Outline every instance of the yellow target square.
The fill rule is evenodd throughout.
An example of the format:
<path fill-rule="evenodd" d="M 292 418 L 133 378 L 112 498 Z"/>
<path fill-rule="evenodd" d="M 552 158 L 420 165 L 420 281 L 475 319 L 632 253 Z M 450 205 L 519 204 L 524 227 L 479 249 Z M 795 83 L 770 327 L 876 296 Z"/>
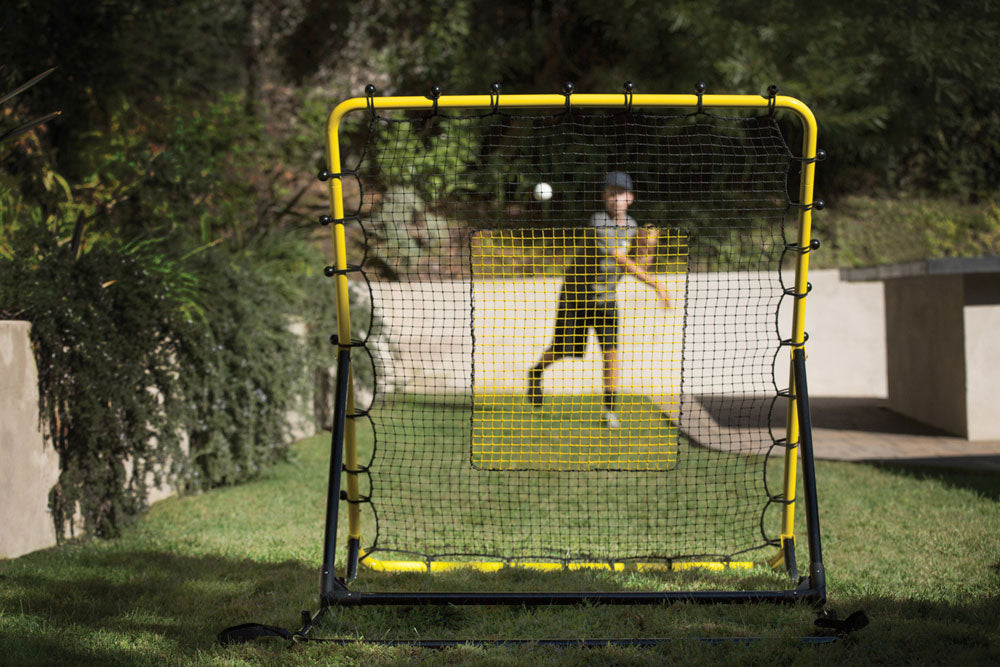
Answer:
<path fill-rule="evenodd" d="M 680 381 L 683 338 L 683 304 L 687 267 L 687 237 L 676 229 L 656 229 L 656 249 L 629 247 L 629 257 L 657 273 L 671 295 L 670 307 L 664 307 L 654 292 L 637 281 L 621 280 L 615 291 L 614 333 L 618 357 L 617 391 L 610 414 L 602 389 L 605 372 L 602 349 L 595 330 L 587 331 L 580 352 L 551 365 L 540 384 L 541 400 L 529 397 L 530 369 L 553 340 L 566 276 L 557 269 L 571 263 L 581 244 L 580 230 L 567 228 L 478 231 L 472 238 L 472 321 L 474 347 L 471 464 L 485 470 L 590 471 L 594 470 L 663 471 L 675 468 L 679 447 Z"/>

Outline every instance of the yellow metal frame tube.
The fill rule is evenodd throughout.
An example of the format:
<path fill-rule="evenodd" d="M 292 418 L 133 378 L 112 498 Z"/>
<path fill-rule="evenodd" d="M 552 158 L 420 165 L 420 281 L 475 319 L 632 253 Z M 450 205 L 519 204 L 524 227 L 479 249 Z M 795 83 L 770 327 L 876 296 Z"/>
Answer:
<path fill-rule="evenodd" d="M 489 109 L 495 103 L 501 108 L 544 108 L 557 109 L 566 105 L 566 96 L 558 94 L 543 94 L 539 95 L 502 95 L 498 98 L 487 95 L 459 95 L 438 97 L 437 104 L 439 109 L 459 108 L 472 109 Z M 647 94 L 634 94 L 632 98 L 632 107 L 691 109 L 698 106 L 698 96 L 691 94 L 669 95 Z M 768 108 L 770 99 L 757 95 L 702 95 L 701 100 L 702 108 Z M 377 110 L 433 110 L 434 101 L 426 97 L 413 96 L 397 97 L 371 97 L 373 107 Z M 329 141 L 335 141 L 341 120 L 349 112 L 368 109 L 368 98 L 359 97 L 346 100 L 338 105 L 329 115 L 327 127 Z M 624 94 L 573 94 L 570 98 L 571 107 L 601 107 L 605 108 L 624 107 Z M 805 123 L 815 127 L 815 120 L 812 113 L 805 104 L 794 98 L 779 95 L 774 98 L 774 108 L 792 110 L 799 114 Z"/>
<path fill-rule="evenodd" d="M 347 113 L 367 109 L 370 103 L 375 110 L 432 110 L 436 101 L 426 97 L 412 96 L 394 97 L 351 98 L 337 105 L 327 119 L 327 160 L 329 172 L 340 173 L 339 127 Z M 337 286 L 338 336 L 343 345 L 350 342 L 350 318 L 345 231 L 342 219 L 344 213 L 342 180 L 336 176 L 329 181 L 332 215 L 334 219 L 333 240 Z M 631 98 L 632 107 L 689 109 L 696 108 L 768 108 L 772 103 L 768 98 L 757 95 L 682 95 L 634 94 Z M 496 97 L 488 95 L 459 95 L 438 97 L 436 104 L 438 109 L 448 109 L 531 108 L 557 109 L 566 106 L 566 96 L 560 94 L 518 95 L 507 94 Z M 804 204 L 812 203 L 817 139 L 817 125 L 814 114 L 805 104 L 795 98 L 779 95 L 773 99 L 773 108 L 792 111 L 798 115 L 803 125 L 802 156 L 804 160 L 798 199 Z M 784 503 L 781 524 L 781 540 L 794 540 L 794 502 L 796 483 L 799 428 L 794 394 L 788 399 L 788 414 L 786 420 L 786 451 L 784 463 Z M 345 465 L 347 469 L 347 498 L 353 501 L 359 499 L 357 472 L 357 449 L 354 423 L 349 418 L 345 433 Z M 572 107 L 624 108 L 625 95 L 619 94 L 572 94 L 569 100 Z M 794 299 L 791 353 L 798 348 L 804 349 L 805 297 Z M 802 207 L 798 219 L 798 246 L 807 249 L 811 240 L 811 208 Z M 809 255 L 806 251 L 797 254 L 795 293 L 806 294 Z M 356 501 L 349 505 L 348 537 L 360 540 L 360 513 Z M 353 383 L 351 379 L 347 410 L 349 415 L 354 412 Z M 791 365 L 789 388 L 794 386 Z"/>
<path fill-rule="evenodd" d="M 805 349 L 805 311 L 808 288 L 809 249 L 811 240 L 811 222 L 814 191 L 815 163 L 818 130 L 815 117 L 805 105 L 798 111 L 803 124 L 803 136 L 802 153 L 804 160 L 800 177 L 799 202 L 804 205 L 799 209 L 797 242 L 798 246 L 794 292 L 798 295 L 793 298 L 793 317 L 789 358 L 789 394 L 786 421 L 786 448 L 784 466 L 784 480 L 781 537 L 782 541 L 790 540 L 794 546 L 794 515 L 797 474 L 799 427 L 796 396 L 793 389 L 795 385 L 792 357 L 796 349 Z M 783 559 L 776 557 L 771 563 L 778 564 Z M 783 555 L 783 550 L 779 550 L 779 555 Z"/>
<path fill-rule="evenodd" d="M 337 302 L 338 340 L 340 345 L 351 345 L 351 327 L 349 285 L 347 275 L 346 233 L 343 221 L 344 212 L 343 197 L 343 186 L 341 178 L 335 176 L 329 180 L 329 188 L 332 218 L 336 221 L 333 225 L 333 246 Z M 344 458 L 345 468 L 349 471 L 358 471 L 357 443 L 354 419 L 347 418 L 345 426 L 344 443 Z M 348 538 L 360 541 L 361 535 L 360 509 L 357 502 L 351 502 L 348 508 Z M 335 133 L 327 143 L 327 163 L 331 172 L 337 175 L 341 169 L 339 142 Z M 346 493 L 348 498 L 355 501 L 359 498 L 359 482 L 357 473 L 348 472 Z M 348 388 L 346 407 L 347 416 L 355 413 L 353 378 L 353 369 L 349 367 Z"/>

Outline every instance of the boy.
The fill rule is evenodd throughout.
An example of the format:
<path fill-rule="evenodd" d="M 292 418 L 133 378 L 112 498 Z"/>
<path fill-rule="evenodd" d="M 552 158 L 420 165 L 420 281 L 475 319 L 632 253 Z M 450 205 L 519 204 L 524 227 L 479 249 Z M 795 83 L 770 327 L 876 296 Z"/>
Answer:
<path fill-rule="evenodd" d="M 635 241 L 638 258 L 651 256 L 656 244 L 656 230 L 643 230 L 641 237 L 638 223 L 626 213 L 634 199 L 633 181 L 626 172 L 614 171 L 606 174 L 603 196 L 604 210 L 594 213 L 585 230 L 584 241 L 568 268 L 560 294 L 553 338 L 551 343 L 528 373 L 527 399 L 536 407 L 542 404 L 542 375 L 545 369 L 563 357 L 582 357 L 585 352 L 589 329 L 595 331 L 602 353 L 603 421 L 610 428 L 618 428 L 619 421 L 615 413 L 620 357 L 618 350 L 618 315 L 615 294 L 617 282 L 625 273 L 629 273 L 655 290 L 664 307 L 670 307 L 669 293 L 656 277 L 628 255 L 630 246 Z"/>

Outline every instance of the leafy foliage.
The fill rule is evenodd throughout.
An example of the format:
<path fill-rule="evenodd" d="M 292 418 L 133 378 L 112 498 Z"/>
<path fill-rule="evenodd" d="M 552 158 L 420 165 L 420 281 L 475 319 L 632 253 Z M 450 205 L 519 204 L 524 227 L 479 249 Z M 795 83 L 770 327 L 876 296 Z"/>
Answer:
<path fill-rule="evenodd" d="M 466 173 L 476 159 L 482 139 L 476 127 L 459 123 L 450 123 L 445 130 L 431 118 L 423 122 L 392 122 L 379 129 L 382 135 L 376 144 L 393 146 L 394 155 L 406 156 L 407 159 L 389 160 L 382 163 L 379 177 L 383 182 L 415 189 L 422 200 L 439 202 L 458 190 L 469 190 L 476 187 Z"/>
<path fill-rule="evenodd" d="M 986 207 L 933 198 L 889 199 L 856 196 L 847 198 L 835 209 L 815 218 L 814 232 L 823 242 L 823 249 L 814 257 L 820 266 L 842 267 L 851 266 L 865 266 L 912 261 L 927 258 L 996 255 L 1000 254 L 1000 207 L 994 205 Z"/>
<path fill-rule="evenodd" d="M 994 37 L 1000 30 L 1000 11 L 995 3 L 963 0 L 944 6 L 928 0 L 913 2 L 826 3 L 819 7 L 787 0 L 770 2 L 707 0 L 654 3 L 606 0 L 494 3 L 481 0 L 380 3 L 368 0 L 346 11 L 374 41 L 378 60 L 393 82 L 382 92 L 421 93 L 437 82 L 448 93 L 487 93 L 489 81 L 503 80 L 505 93 L 556 92 L 561 81 L 574 80 L 577 90 L 616 91 L 626 79 L 634 79 L 640 92 L 689 92 L 697 80 L 707 81 L 709 93 L 763 93 L 770 82 L 806 102 L 819 114 L 823 145 L 830 149 L 831 159 L 818 174 L 825 192 L 902 190 L 983 200 L 994 196 L 1000 186 L 998 171 L 989 167 L 1000 159 L 1000 111 L 994 102 L 1000 83 L 1000 44 Z M 318 53 L 313 69 L 342 60 L 343 53 Z"/>
<path fill-rule="evenodd" d="M 185 0 L 160 7 L 138 0 L 110 0 L 100 3 L 17 0 L 6 10 L 8 79 L 21 82 L 41 68 L 37 52 L 56 67 L 61 86 L 31 91 L 29 109 L 40 114 L 61 107 L 59 170 L 76 179 L 75 165 L 93 139 L 91 132 L 126 98 L 150 116 L 171 117 L 171 98 L 191 107 L 239 92 L 242 114 L 230 113 L 231 122 L 245 116 L 267 119 L 274 130 L 298 141 L 296 125 L 303 112 L 292 89 L 320 91 L 327 104 L 360 91 L 359 81 L 373 80 L 382 93 L 420 94 L 437 82 L 448 93 L 486 92 L 489 81 L 503 80 L 505 93 L 554 92 L 562 80 L 576 81 L 577 90 L 619 90 L 624 79 L 635 79 L 640 92 L 691 90 L 694 81 L 706 80 L 710 92 L 761 92 L 772 82 L 816 109 L 831 158 L 819 175 L 823 191 L 900 189 L 989 200 L 1000 186 L 994 164 L 1000 156 L 1000 111 L 992 101 L 1000 84 L 998 33 L 1000 13 L 995 3 L 961 0 L 945 7 L 929 0 L 906 3 L 827 3 L 820 7 L 782 0 L 763 6 L 750 0 L 655 3 L 604 0 L 496 3 L 474 0 L 321 2 L 249 0 L 220 9 L 204 0 Z M 354 63 L 358 52 L 366 53 L 367 69 Z M 330 80 L 350 85 L 332 92 Z"/>
<path fill-rule="evenodd" d="M 195 491 L 252 478 L 283 455 L 291 440 L 288 416 L 301 402 L 306 365 L 302 344 L 288 328 L 288 313 L 295 308 L 270 275 L 255 269 L 252 258 L 231 258 L 218 247 L 186 258 L 162 239 L 139 243 L 102 242 L 77 258 L 48 231 L 38 227 L 19 230 L 10 241 L 14 257 L 0 261 L 0 310 L 3 316 L 31 320 L 44 421 L 61 461 L 61 475 L 50 501 L 58 526 L 71 525 L 78 506 L 87 533 L 103 536 L 116 535 L 123 520 L 143 509 L 149 488 L 167 483 Z M 195 312 L 183 307 L 193 300 L 199 306 Z"/>
<path fill-rule="evenodd" d="M 258 127 L 255 120 L 231 121 L 239 96 L 224 96 L 217 102 L 179 111 L 173 118 L 154 117 L 123 100 L 109 108 L 108 131 L 88 138 L 88 149 L 73 162 L 77 178 L 66 178 L 56 170 L 46 134 L 31 132 L 4 147 L 0 203 L 0 317 L 30 320 L 38 363 L 43 422 L 60 457 L 60 477 L 50 503 L 60 536 L 65 528 L 101 536 L 117 535 L 124 521 L 143 509 L 150 488 L 166 484 L 193 491 L 252 478 L 283 455 L 291 439 L 288 414 L 301 403 L 306 363 L 302 344 L 288 328 L 290 314 L 298 314 L 303 294 L 294 284 L 317 255 L 300 244 L 274 241 L 267 227 L 284 216 L 283 205 L 259 206 L 257 183 L 269 144 L 242 144 Z M 274 178 L 259 188 L 279 194 Z"/>
<path fill-rule="evenodd" d="M 173 362 L 176 346 L 169 333 L 178 305 L 167 286 L 168 276 L 147 268 L 150 246 L 123 247 L 120 243 L 103 246 L 75 259 L 68 244 L 60 246 L 52 235 L 37 229 L 19 231 L 12 240 L 14 259 L 0 262 L 0 311 L 31 321 L 38 368 L 42 414 L 53 444 L 60 457 L 61 475 L 51 495 L 51 506 L 57 526 L 71 525 L 77 506 L 90 533 L 102 536 L 116 535 L 123 519 L 140 511 L 149 487 L 171 479 L 182 460 L 177 422 L 182 411 Z"/>
<path fill-rule="evenodd" d="M 175 328 L 179 392 L 187 404 L 186 429 L 189 439 L 189 466 L 184 482 L 188 489 L 204 489 L 251 479 L 283 456 L 291 440 L 289 414 L 297 408 L 305 387 L 305 360 L 301 343 L 289 329 L 288 303 L 272 283 L 274 278 L 254 268 L 252 258 L 230 258 L 219 252 L 207 252 L 192 259 L 193 268 L 201 278 L 201 289 L 206 308 L 204 320 L 187 320 Z"/>

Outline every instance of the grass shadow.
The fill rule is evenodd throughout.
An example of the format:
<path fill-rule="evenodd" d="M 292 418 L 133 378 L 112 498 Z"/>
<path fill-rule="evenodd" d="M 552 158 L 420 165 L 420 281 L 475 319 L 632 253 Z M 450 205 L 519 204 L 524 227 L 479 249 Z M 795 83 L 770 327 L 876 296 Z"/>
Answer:
<path fill-rule="evenodd" d="M 884 472 L 918 481 L 935 481 L 949 488 L 970 490 L 995 502 L 1000 502 L 1000 472 L 993 470 L 973 470 L 954 468 L 946 466 L 934 465 L 933 460 L 914 462 L 895 461 L 873 461 L 865 464 Z"/>
<path fill-rule="evenodd" d="M 841 619 L 858 610 L 864 610 L 871 624 L 834 644 L 813 647 L 802 642 L 803 637 L 826 634 L 813 624 L 818 612 L 807 605 L 707 605 L 685 604 L 622 607 L 593 606 L 514 608 L 504 607 L 420 607 L 333 609 L 316 628 L 317 636 L 363 639 L 442 639 L 446 640 L 524 638 L 534 639 L 625 638 L 663 638 L 664 643 L 645 649 L 591 649 L 523 647 L 514 651 L 500 647 L 481 649 L 463 660 L 459 648 L 445 654 L 425 653 L 415 654 L 429 662 L 509 664 L 503 658 L 552 664 L 626 661 L 630 664 L 660 664 L 673 659 L 688 664 L 724 662 L 728 664 L 763 664 L 774 659 L 839 664 L 995 664 L 1000 655 L 1000 634 L 992 622 L 1000 611 L 1000 601 L 983 597 L 958 604 L 887 597 L 842 597 L 833 606 Z M 310 647 L 314 660 L 337 655 L 330 647 Z M 757 638 L 753 642 L 709 644 L 700 639 Z"/>
<path fill-rule="evenodd" d="M 1000 560 L 995 544 L 996 474 L 919 467 L 821 462 L 819 473 L 826 483 L 824 537 L 831 605 L 842 617 L 864 608 L 873 622 L 849 641 L 822 647 L 804 647 L 797 638 L 813 633 L 814 610 L 808 605 L 676 605 L 519 607 L 371 607 L 334 609 L 317 628 L 317 636 L 380 638 L 492 638 L 667 637 L 673 640 L 650 649 L 596 649 L 523 647 L 461 648 L 438 652 L 371 646 L 305 645 L 289 650 L 281 639 L 225 648 L 214 641 L 220 629 L 248 621 L 297 628 L 299 610 L 318 606 L 318 547 L 322 511 L 308 517 L 310 507 L 322 507 L 329 437 L 321 437 L 301 451 L 298 463 L 279 466 L 273 476 L 246 485 L 162 503 L 120 540 L 63 546 L 0 563 L 0 662 L 7 664 L 256 664 L 373 663 L 479 664 L 702 663 L 759 664 L 781 662 L 999 664 Z M 549 573 L 511 569 L 491 578 L 469 572 L 393 575 L 363 570 L 353 588 L 360 590 L 615 590 L 784 588 L 788 581 L 768 570 L 723 574 L 695 570 L 671 573 L 576 571 Z M 702 645 L 697 637 L 764 637 L 750 645 Z M 957 490 L 975 489 L 978 497 Z"/>
<path fill-rule="evenodd" d="M 297 611 L 304 605 L 318 605 L 317 570 L 296 561 L 260 562 L 216 556 L 187 556 L 155 551 L 63 547 L 66 553 L 53 559 L 48 551 L 9 562 L 0 571 L 3 590 L 0 594 L 0 643 L 10 664 L 41 662 L 53 664 L 112 664 L 149 663 L 152 658 L 190 656 L 211 648 L 220 629 L 249 621 L 281 625 L 297 621 Z"/>
<path fill-rule="evenodd" d="M 625 661 L 634 664 L 662 664 L 664 660 L 758 662 L 774 658 L 859 663 L 969 662 L 973 664 L 996 664 L 1000 642 L 994 621 L 1000 614 L 1000 599 L 986 595 L 955 603 L 833 592 L 833 605 L 842 616 L 863 608 L 873 623 L 844 642 L 819 648 L 801 645 L 799 637 L 814 634 L 815 609 L 808 605 L 704 605 L 488 607 L 465 606 L 333 608 L 313 632 L 315 637 L 452 639 L 662 637 L 671 641 L 646 649 L 596 649 L 525 647 L 459 648 L 441 652 L 371 646 L 346 647 L 312 643 L 289 650 L 281 639 L 225 648 L 216 645 L 215 634 L 225 626 L 254 621 L 294 628 L 300 608 L 316 609 L 316 570 L 298 561 L 260 562 L 214 555 L 189 557 L 156 550 L 89 546 L 56 549 L 2 564 L 0 568 L 0 647 L 8 664 L 132 664 L 204 662 L 309 664 L 319 661 L 503 664 Z M 458 590 L 471 588 L 540 590 L 565 589 L 618 590 L 668 588 L 772 587 L 781 576 L 762 570 L 732 576 L 696 570 L 672 573 L 538 572 L 512 568 L 489 578 L 467 570 L 435 575 L 362 572 L 365 588 L 384 590 Z M 699 637 L 763 637 L 760 642 L 716 646 L 695 641 Z"/>

